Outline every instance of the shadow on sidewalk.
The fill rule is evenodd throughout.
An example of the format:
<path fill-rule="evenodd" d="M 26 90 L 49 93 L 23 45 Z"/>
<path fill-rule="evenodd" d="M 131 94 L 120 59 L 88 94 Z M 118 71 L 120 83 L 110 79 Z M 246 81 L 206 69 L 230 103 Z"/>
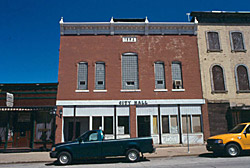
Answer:
<path fill-rule="evenodd" d="M 220 153 L 215 155 L 216 154 L 210 153 L 202 153 L 204 154 L 200 154 L 199 157 L 214 158 L 222 157 L 225 158 L 230 158 L 230 156 L 228 156 L 224 153 Z M 248 156 L 249 158 L 250 154 L 250 151 L 242 151 L 240 155 L 240 156 L 237 157 L 241 157 Z"/>
<path fill-rule="evenodd" d="M 96 164 L 110 164 L 115 163 L 113 164 L 122 163 L 131 163 L 129 162 L 124 158 L 107 158 L 105 159 L 94 159 L 78 160 L 74 161 L 71 165 L 78 165 L 82 164 L 87 165 L 87 164 L 91 165 Z M 47 166 L 61 166 L 57 161 L 53 161 L 55 162 L 44 164 Z M 145 158 L 141 158 L 139 162 L 144 162 L 151 161 Z"/>

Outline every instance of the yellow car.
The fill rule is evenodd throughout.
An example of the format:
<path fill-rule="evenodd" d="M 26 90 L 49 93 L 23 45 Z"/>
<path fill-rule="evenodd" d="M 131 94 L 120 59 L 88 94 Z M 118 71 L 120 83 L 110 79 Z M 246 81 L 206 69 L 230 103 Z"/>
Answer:
<path fill-rule="evenodd" d="M 208 151 L 213 151 L 215 156 L 216 155 L 226 153 L 228 156 L 235 157 L 239 155 L 240 155 L 241 151 L 244 150 L 250 150 L 250 122 L 248 123 L 242 123 L 238 125 L 231 130 L 228 132 L 230 133 L 218 135 L 208 138 L 206 147 Z"/>

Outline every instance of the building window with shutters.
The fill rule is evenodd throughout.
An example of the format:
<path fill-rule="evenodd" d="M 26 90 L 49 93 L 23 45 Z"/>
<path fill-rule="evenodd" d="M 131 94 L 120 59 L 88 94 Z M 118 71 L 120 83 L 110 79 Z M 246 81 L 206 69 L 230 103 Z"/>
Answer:
<path fill-rule="evenodd" d="M 213 65 L 210 70 L 211 76 L 212 93 L 225 93 L 227 92 L 226 85 L 225 77 L 224 73 L 224 69 L 219 65 Z"/>
<path fill-rule="evenodd" d="M 138 71 L 138 57 L 136 53 L 124 53 L 122 56 L 122 90 L 120 91 L 140 91 L 139 88 Z"/>
<path fill-rule="evenodd" d="M 207 45 L 207 51 L 209 52 L 213 52 L 213 51 L 215 52 L 220 51 L 218 52 L 222 51 L 220 45 L 219 34 L 220 33 L 211 31 L 206 33 Z"/>
<path fill-rule="evenodd" d="M 244 43 L 243 34 L 240 32 L 230 32 L 230 37 L 232 52 L 244 52 L 246 51 Z"/>
<path fill-rule="evenodd" d="M 95 80 L 95 89 L 96 93 L 98 91 L 105 91 L 105 63 L 103 62 L 98 62 L 96 63 Z"/>
<path fill-rule="evenodd" d="M 84 62 L 80 62 L 78 65 L 78 79 L 77 83 L 78 81 L 77 89 L 80 90 L 86 90 L 87 92 L 88 88 L 88 63 Z"/>
<path fill-rule="evenodd" d="M 173 61 L 172 64 L 171 68 L 172 70 L 172 75 L 173 87 L 172 91 L 184 91 L 182 76 L 182 69 L 181 62 L 177 61 Z"/>
<path fill-rule="evenodd" d="M 237 93 L 239 93 L 250 92 L 250 88 L 249 77 L 248 68 L 246 66 L 242 65 L 237 65 L 235 68 L 236 85 L 237 89 Z"/>
<path fill-rule="evenodd" d="M 164 63 L 162 62 L 155 62 L 155 67 L 154 65 L 155 71 L 155 91 L 168 91 L 166 90 L 165 79 L 165 72 Z"/>

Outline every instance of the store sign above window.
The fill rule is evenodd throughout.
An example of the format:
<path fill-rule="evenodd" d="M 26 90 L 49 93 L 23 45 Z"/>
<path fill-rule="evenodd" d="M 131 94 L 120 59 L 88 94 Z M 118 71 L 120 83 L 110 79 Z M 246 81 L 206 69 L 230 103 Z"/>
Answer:
<path fill-rule="evenodd" d="M 146 101 L 142 101 L 138 100 L 140 101 L 137 100 L 135 101 L 119 101 L 119 105 L 146 105 L 149 103 Z"/>
<path fill-rule="evenodd" d="M 122 40 L 122 42 L 137 42 L 137 38 L 135 37 L 123 37 Z"/>

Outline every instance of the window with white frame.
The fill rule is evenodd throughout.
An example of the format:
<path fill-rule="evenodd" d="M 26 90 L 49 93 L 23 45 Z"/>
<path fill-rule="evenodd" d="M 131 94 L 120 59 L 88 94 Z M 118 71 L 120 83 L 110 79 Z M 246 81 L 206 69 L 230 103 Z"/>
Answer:
<path fill-rule="evenodd" d="M 122 56 L 122 89 L 128 90 L 132 90 L 139 89 L 138 71 L 138 57 L 136 53 L 124 53 Z"/>
<path fill-rule="evenodd" d="M 113 134 L 113 117 L 111 116 L 104 116 L 104 133 L 107 134 Z"/>
<path fill-rule="evenodd" d="M 95 89 L 98 90 L 105 90 L 105 63 L 103 62 L 97 62 L 96 65 L 95 80 Z"/>
<path fill-rule="evenodd" d="M 247 67 L 243 65 L 240 65 L 236 67 L 236 79 L 237 91 L 239 92 L 250 91 L 249 82 L 249 76 Z"/>
<path fill-rule="evenodd" d="M 177 115 L 162 115 L 162 133 L 165 134 L 170 134 L 168 133 L 174 134 L 178 134 L 178 120 Z"/>
<path fill-rule="evenodd" d="M 88 88 L 88 63 L 84 62 L 80 62 L 78 65 L 78 90 L 87 90 Z"/>
<path fill-rule="evenodd" d="M 182 131 L 183 133 L 187 133 L 188 130 L 188 133 L 200 133 L 202 132 L 201 125 L 201 116 L 199 115 L 182 115 Z"/>
<path fill-rule="evenodd" d="M 182 74 L 182 69 L 181 62 L 177 61 L 173 61 L 172 64 L 172 74 L 173 88 L 176 89 L 183 89 L 183 85 Z"/>
<path fill-rule="evenodd" d="M 167 88 L 165 86 L 165 72 L 164 63 L 162 62 L 155 62 L 155 89 L 163 89 Z"/>
<path fill-rule="evenodd" d="M 232 51 L 236 51 L 234 52 L 241 51 L 245 51 L 245 47 L 244 43 L 243 34 L 240 32 L 230 32 L 231 42 Z"/>
<path fill-rule="evenodd" d="M 214 32 L 210 31 L 212 32 L 207 32 L 207 50 L 210 51 L 221 51 L 220 45 L 219 34 L 218 32 Z"/>
<path fill-rule="evenodd" d="M 118 116 L 118 134 L 120 135 L 129 134 L 129 116 Z"/>

